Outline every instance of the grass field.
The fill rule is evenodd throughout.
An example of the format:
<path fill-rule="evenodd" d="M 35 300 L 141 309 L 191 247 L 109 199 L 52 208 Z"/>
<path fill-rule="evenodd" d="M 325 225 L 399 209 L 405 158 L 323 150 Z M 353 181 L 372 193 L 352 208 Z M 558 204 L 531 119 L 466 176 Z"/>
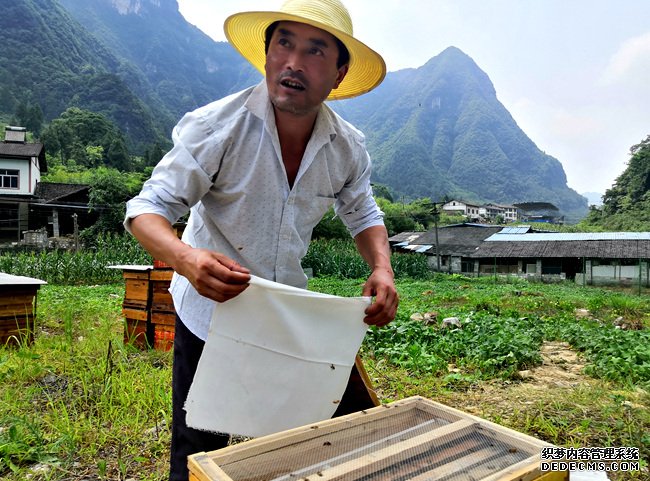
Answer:
<path fill-rule="evenodd" d="M 418 394 L 562 446 L 631 446 L 640 448 L 642 471 L 609 475 L 612 480 L 650 480 L 650 299 L 647 292 L 641 293 L 578 287 L 572 284 L 547 285 L 465 278 L 458 276 L 439 276 L 430 280 L 398 279 L 401 302 L 397 319 L 386 328 L 369 330 L 362 348 L 363 360 L 383 403 Z M 166 480 L 169 444 L 171 352 L 142 351 L 123 343 L 122 283 L 112 283 L 90 286 L 47 285 L 41 288 L 38 298 L 38 319 L 35 344 L 0 349 L 0 480 Z M 341 295 L 359 295 L 361 279 L 313 278 L 309 289 Z M 443 319 L 457 317 L 459 325 L 444 326 Z"/>

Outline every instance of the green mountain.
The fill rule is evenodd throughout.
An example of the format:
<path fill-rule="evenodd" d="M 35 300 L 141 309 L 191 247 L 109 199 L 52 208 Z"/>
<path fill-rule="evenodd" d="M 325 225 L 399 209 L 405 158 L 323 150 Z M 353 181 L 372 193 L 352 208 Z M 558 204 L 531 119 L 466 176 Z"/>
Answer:
<path fill-rule="evenodd" d="M 123 132 L 132 153 L 139 154 L 155 146 L 168 146 L 171 126 L 187 111 L 259 81 L 261 77 L 225 42 L 215 42 L 182 18 L 175 0 L 19 0 L 6 6 L 0 20 L 0 38 L 4 47 L 0 52 L 0 116 L 7 118 L 29 105 L 40 107 L 45 123 L 56 118 L 70 106 L 104 114 Z M 372 181 L 389 186 L 394 198 L 413 199 L 423 197 L 439 200 L 445 196 L 476 202 L 521 203 L 529 201 L 555 203 L 569 220 L 577 220 L 587 214 L 587 200 L 568 187 L 564 171 L 559 161 L 539 150 L 520 128 L 496 96 L 493 84 L 471 58 L 452 46 L 419 68 L 390 72 L 381 87 L 359 98 L 331 103 L 332 107 L 365 132 L 375 165 Z"/>
<path fill-rule="evenodd" d="M 261 79 L 260 74 L 254 69 L 226 42 L 215 42 L 200 30 L 186 21 L 179 11 L 177 0 L 59 0 L 72 16 L 105 45 L 109 45 L 115 54 L 133 64 L 146 79 L 146 85 L 128 84 L 141 95 L 147 95 L 149 87 L 153 93 L 150 100 L 160 101 L 176 120 L 186 112 L 255 83 Z"/>
<path fill-rule="evenodd" d="M 0 17 L 0 41 L 3 46 L 0 50 L 0 112 L 11 114 L 27 105 L 37 105 L 46 121 L 56 117 L 69 107 L 73 106 L 103 113 L 124 131 L 129 133 L 129 147 L 137 151 L 166 137 L 164 133 L 171 120 L 169 113 L 144 97 L 136 95 L 130 86 L 142 81 L 136 69 L 113 52 L 73 19 L 56 0 L 20 0 L 3 5 L 3 13 Z"/>
<path fill-rule="evenodd" d="M 497 99 L 495 89 L 489 78 L 472 59 L 457 48 L 450 47 L 419 68 L 389 73 L 385 81 L 375 90 L 361 97 L 340 102 L 334 108 L 367 134 L 374 163 L 375 181 L 389 186 L 396 194 L 409 198 L 428 197 L 441 200 L 444 196 L 477 202 L 520 203 L 535 201 L 553 202 L 570 220 L 577 220 L 587 213 L 587 200 L 568 187 L 565 173 L 559 161 L 541 151 L 518 126 L 507 110 Z"/>
<path fill-rule="evenodd" d="M 639 144 L 632 146 L 630 150 L 630 158 L 624 171 L 616 180 L 612 188 L 607 190 L 602 199 L 604 204 L 600 207 L 592 208 L 584 223 L 604 230 L 650 231 L 650 135 Z"/>

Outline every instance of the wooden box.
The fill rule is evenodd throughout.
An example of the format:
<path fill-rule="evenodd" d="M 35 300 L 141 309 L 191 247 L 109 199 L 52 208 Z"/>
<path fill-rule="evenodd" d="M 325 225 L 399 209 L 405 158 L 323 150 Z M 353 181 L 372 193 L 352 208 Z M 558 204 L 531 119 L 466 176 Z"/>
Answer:
<path fill-rule="evenodd" d="M 150 322 L 151 295 L 150 266 L 140 265 L 116 265 L 118 266 L 107 266 L 112 269 L 121 269 L 125 285 L 125 293 L 122 305 L 122 311 L 124 318 L 124 334 L 123 339 L 125 344 L 131 344 L 141 349 L 146 349 L 153 346 L 153 333 Z"/>
<path fill-rule="evenodd" d="M 155 269 L 150 272 L 151 292 L 151 308 L 152 312 L 161 312 L 174 313 L 175 311 L 171 294 L 168 291 L 174 271 L 170 269 Z"/>
<path fill-rule="evenodd" d="M 540 472 L 540 451 L 550 444 L 421 397 L 413 397 L 386 405 L 255 439 L 207 453 L 197 453 L 187 458 L 191 481 L 289 481 L 293 480 L 328 481 L 423 481 L 427 480 L 466 481 L 553 481 L 568 480 L 568 472 Z"/>
<path fill-rule="evenodd" d="M 141 349 L 146 349 L 153 346 L 153 333 L 149 319 L 150 315 L 150 310 L 128 308 L 124 307 L 122 310 L 125 324 L 124 329 L 124 343 L 133 345 Z"/>
<path fill-rule="evenodd" d="M 150 271 L 123 270 L 123 276 L 125 283 L 125 295 L 123 301 L 123 307 L 126 308 L 147 310 L 150 306 Z"/>
<path fill-rule="evenodd" d="M 41 285 L 46 284 L 43 280 L 0 273 L 0 345 L 17 345 L 22 343 L 31 344 L 34 338 L 34 328 L 36 319 L 37 293 Z"/>
<path fill-rule="evenodd" d="M 154 268 L 150 266 L 134 265 L 117 265 L 108 267 L 122 270 L 125 283 L 125 294 L 122 305 L 122 310 L 125 320 L 124 341 L 142 349 L 151 348 L 167 351 L 173 347 L 175 319 L 175 311 L 171 295 L 168 291 L 174 271 L 168 268 Z"/>
<path fill-rule="evenodd" d="M 152 326 L 153 338 L 153 346 L 155 350 L 169 351 L 173 346 L 176 314 L 169 288 L 173 274 L 173 270 L 169 269 L 155 269 L 150 273 L 151 287 L 151 314 L 150 321 Z"/>

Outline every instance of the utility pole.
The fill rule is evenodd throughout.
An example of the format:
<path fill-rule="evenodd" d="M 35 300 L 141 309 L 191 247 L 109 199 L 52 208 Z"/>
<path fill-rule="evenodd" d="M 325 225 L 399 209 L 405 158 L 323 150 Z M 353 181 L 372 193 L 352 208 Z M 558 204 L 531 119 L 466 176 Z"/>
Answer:
<path fill-rule="evenodd" d="M 73 213 L 72 218 L 73 216 L 74 232 L 74 251 L 77 252 L 79 248 L 79 238 L 78 221 L 78 217 L 77 213 Z"/>
<path fill-rule="evenodd" d="M 439 246 L 438 227 L 439 215 L 440 213 L 437 206 L 437 202 L 432 202 L 432 206 L 431 213 L 434 219 L 435 233 L 436 260 L 437 270 L 439 273 L 441 270 L 440 255 Z"/>

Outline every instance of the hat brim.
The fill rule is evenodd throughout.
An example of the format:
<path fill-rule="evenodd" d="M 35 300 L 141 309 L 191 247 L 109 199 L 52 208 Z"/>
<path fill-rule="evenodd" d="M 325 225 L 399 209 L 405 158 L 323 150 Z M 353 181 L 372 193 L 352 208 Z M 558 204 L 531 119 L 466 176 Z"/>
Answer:
<path fill-rule="evenodd" d="M 269 25 L 277 21 L 290 21 L 304 23 L 326 31 L 339 39 L 346 47 L 350 54 L 349 68 L 345 78 L 337 88 L 332 90 L 327 100 L 345 99 L 357 96 L 372 90 L 382 82 L 386 74 L 386 66 L 384 60 L 378 53 L 348 34 L 332 27 L 306 18 L 281 12 L 265 11 L 235 13 L 227 18 L 224 24 L 224 31 L 228 40 L 235 48 L 243 56 L 259 71 L 264 75 L 266 57 L 264 48 L 265 32 Z"/>

